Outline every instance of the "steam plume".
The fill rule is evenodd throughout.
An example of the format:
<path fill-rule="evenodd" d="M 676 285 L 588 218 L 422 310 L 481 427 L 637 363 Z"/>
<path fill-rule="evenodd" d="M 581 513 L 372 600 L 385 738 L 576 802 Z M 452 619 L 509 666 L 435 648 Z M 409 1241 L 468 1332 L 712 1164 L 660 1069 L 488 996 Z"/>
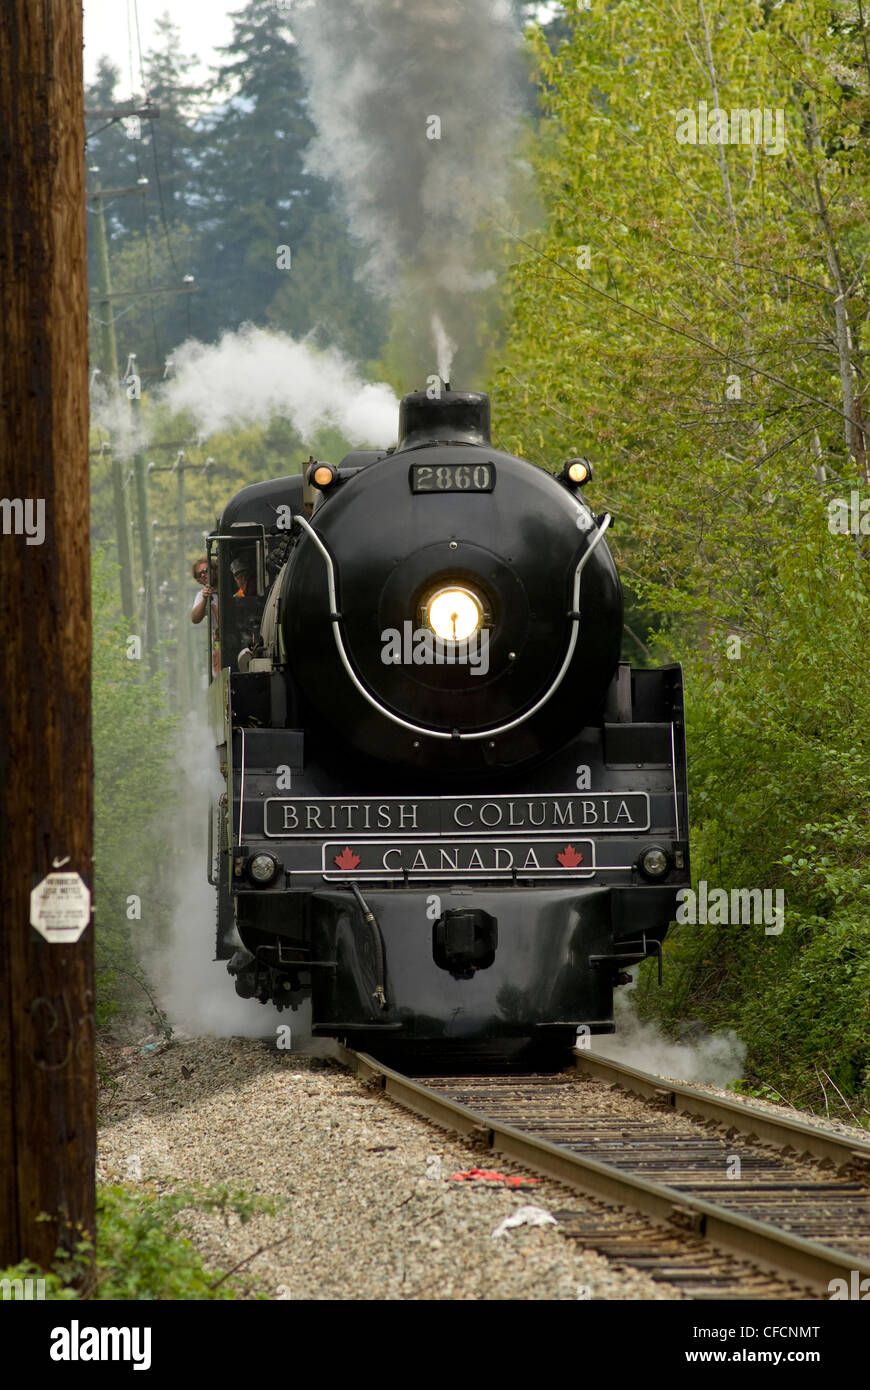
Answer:
<path fill-rule="evenodd" d="M 703 1033 L 687 1041 L 676 1042 L 666 1037 L 655 1022 L 641 1020 L 636 1014 L 631 996 L 638 975 L 635 969 L 632 984 L 614 994 L 614 1019 L 617 1026 L 615 1034 L 595 1036 L 591 1039 L 591 1052 L 672 1080 L 710 1085 L 724 1088 L 728 1083 L 741 1077 L 747 1048 L 732 1029 L 715 1034 Z"/>
<path fill-rule="evenodd" d="M 439 316 L 435 313 L 432 318 L 432 329 L 436 352 L 438 374 L 445 383 L 450 381 L 453 359 L 457 346 L 448 335 Z"/>
<path fill-rule="evenodd" d="M 396 440 L 398 404 L 392 390 L 385 384 L 364 383 L 353 364 L 334 348 L 321 352 L 284 334 L 248 327 L 236 333 L 226 332 L 217 345 L 206 345 L 191 339 L 173 352 L 175 375 L 162 394 L 173 412 L 190 411 L 199 430 L 207 436 L 218 430 L 257 423 L 267 424 L 274 415 L 287 418 L 306 442 L 316 430 L 328 424 L 337 426 L 352 443 L 385 446 Z"/>

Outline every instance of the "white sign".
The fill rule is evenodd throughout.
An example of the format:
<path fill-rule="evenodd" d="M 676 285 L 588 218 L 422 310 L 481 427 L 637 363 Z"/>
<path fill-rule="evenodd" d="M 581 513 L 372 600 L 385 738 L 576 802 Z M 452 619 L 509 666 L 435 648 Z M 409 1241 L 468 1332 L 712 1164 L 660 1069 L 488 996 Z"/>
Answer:
<path fill-rule="evenodd" d="M 91 911 L 91 893 L 77 872 L 51 872 L 31 891 L 30 922 L 49 942 L 77 942 L 90 921 Z"/>

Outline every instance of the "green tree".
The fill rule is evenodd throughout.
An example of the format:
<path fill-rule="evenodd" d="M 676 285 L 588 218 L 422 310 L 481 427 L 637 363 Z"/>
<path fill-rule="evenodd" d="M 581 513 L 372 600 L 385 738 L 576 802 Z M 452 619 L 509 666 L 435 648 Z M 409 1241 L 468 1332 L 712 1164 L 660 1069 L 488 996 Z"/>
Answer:
<path fill-rule="evenodd" d="M 167 710 L 162 678 L 143 679 L 143 661 L 134 659 L 113 593 L 117 587 L 105 556 L 98 549 L 93 555 L 93 673 L 92 706 L 95 784 L 95 930 L 98 1023 L 105 1023 L 120 1007 L 148 1005 L 135 937 L 145 934 L 156 940 L 167 927 L 170 905 L 165 896 L 165 867 L 168 848 L 163 841 L 160 817 L 168 802 L 172 783 L 171 738 L 174 722 Z"/>
<path fill-rule="evenodd" d="M 568 6 L 572 37 L 553 52 L 540 33 L 534 40 L 546 111 L 536 162 L 546 227 L 519 250 L 511 282 L 509 346 L 494 392 L 503 444 L 544 462 L 587 451 L 601 462 L 592 494 L 617 515 L 614 542 L 622 572 L 638 602 L 659 617 L 655 650 L 684 660 L 687 673 L 695 875 L 717 885 L 783 887 L 787 892 L 786 930 L 778 937 L 757 928 L 678 927 L 666 947 L 672 963 L 662 1009 L 672 1024 L 690 1014 L 743 1029 L 751 1075 L 768 1083 L 784 1078 L 801 1101 L 820 1103 L 819 1071 L 827 1070 L 848 1097 L 867 1083 L 867 979 L 842 943 L 851 936 L 865 956 L 868 932 L 861 872 L 869 819 L 866 650 L 870 613 L 864 540 L 831 532 L 828 501 L 867 484 L 862 410 L 867 310 L 863 269 L 868 251 L 866 122 L 868 83 L 863 16 L 846 6 L 838 24 L 817 0 L 769 8 L 726 0 L 679 0 L 665 11 L 644 0 Z M 715 107 L 727 113 L 724 141 L 698 138 Z M 754 132 L 753 111 L 769 112 L 767 134 Z"/>
<path fill-rule="evenodd" d="M 205 96 L 187 80 L 192 61 L 181 52 L 176 29 L 166 15 L 157 24 L 160 44 L 144 56 L 143 75 L 147 97 L 160 113 L 156 119 L 140 119 L 137 127 L 119 117 L 95 116 L 89 122 L 88 155 L 90 187 L 132 189 L 141 183 L 144 193 L 108 198 L 104 203 L 113 294 L 120 296 L 110 303 L 119 341 L 119 370 L 123 370 L 127 351 L 137 351 L 139 367 L 160 370 L 170 349 L 195 330 L 194 295 L 152 294 L 154 289 L 186 291 L 185 278 L 195 270 L 199 146 L 198 112 Z M 92 111 L 112 111 L 130 103 L 130 93 L 119 93 L 120 73 L 105 57 L 100 63 L 96 80 L 86 93 L 86 107 Z M 89 239 L 89 278 L 92 302 L 98 280 L 93 225 Z M 91 359 L 99 361 L 96 309 L 91 312 Z M 98 204 L 90 202 L 90 222 L 98 215 Z M 137 299 L 126 297 L 129 290 L 141 291 Z"/>
<path fill-rule="evenodd" d="M 384 331 L 372 298 L 353 277 L 358 261 L 343 220 L 335 210 L 330 185 L 306 171 L 305 154 L 313 135 L 300 56 L 285 14 L 256 0 L 251 0 L 234 18 L 234 32 L 209 91 L 215 103 L 202 156 L 203 216 L 197 279 L 205 291 L 199 304 L 198 335 L 210 337 L 248 321 L 258 324 L 270 322 L 297 335 L 319 328 L 340 345 L 371 343 L 366 355 L 371 357 Z M 289 270 L 278 269 L 278 246 L 290 246 L 292 264 Z"/>

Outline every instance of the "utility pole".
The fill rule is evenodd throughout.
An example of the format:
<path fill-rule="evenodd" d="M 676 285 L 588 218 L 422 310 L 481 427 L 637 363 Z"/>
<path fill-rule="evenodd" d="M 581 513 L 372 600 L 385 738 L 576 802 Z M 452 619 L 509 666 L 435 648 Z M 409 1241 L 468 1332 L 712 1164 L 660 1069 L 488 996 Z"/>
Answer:
<path fill-rule="evenodd" d="M 96 262 L 99 297 L 96 302 L 100 321 L 102 371 L 110 401 L 118 412 L 122 408 L 118 387 L 117 347 L 111 303 L 111 284 L 103 200 L 105 196 L 97 180 L 97 187 L 89 197 L 97 203 L 94 212 Z M 112 450 L 112 479 L 122 607 L 127 622 L 132 625 L 136 617 L 129 527 L 122 464 L 116 436 Z M 144 188 L 127 191 L 143 192 Z M 93 167 L 90 172 L 99 173 Z M 120 195 L 124 190 L 115 190 Z"/>
<path fill-rule="evenodd" d="M 178 599 L 177 604 L 178 619 L 177 640 L 177 693 L 179 710 L 186 711 L 190 702 L 189 623 L 185 623 L 185 609 L 184 598 L 187 575 L 185 532 L 186 499 L 185 494 L 185 453 L 179 450 L 174 468 L 177 473 L 177 503 L 176 507 Z"/>
<path fill-rule="evenodd" d="M 142 579 L 144 591 L 144 629 L 143 642 L 152 676 L 156 673 L 158 666 L 158 627 L 156 593 L 152 548 L 152 535 L 147 488 L 147 475 L 144 453 L 140 446 L 134 454 L 134 470 L 136 486 Z M 130 400 L 134 427 L 134 437 L 138 437 L 138 424 L 141 407 L 141 377 L 136 370 L 136 354 L 130 353 L 124 378 Z"/>
<path fill-rule="evenodd" d="M 94 213 L 98 295 L 95 301 L 99 312 L 104 370 L 112 397 L 122 406 L 118 385 L 117 347 L 112 308 L 114 301 L 133 297 L 143 298 L 164 294 L 189 294 L 198 291 L 192 275 L 183 276 L 183 285 L 116 292 L 112 290 L 105 223 L 104 202 L 110 198 L 147 194 L 150 184 L 144 176 L 132 187 L 103 189 L 98 182 L 87 198 L 97 204 Z M 158 663 L 158 629 L 156 595 L 152 569 L 151 538 L 144 455 L 140 449 L 133 454 L 133 474 L 135 478 L 144 600 L 142 615 L 143 641 L 152 675 L 156 672 Z M 112 454 L 112 476 L 121 581 L 122 606 L 129 622 L 133 622 L 135 613 L 133 572 L 129 525 L 121 458 L 116 439 Z M 135 439 L 141 400 L 141 376 L 135 369 L 136 354 L 130 354 L 124 378 L 127 397 L 131 403 L 131 422 Z M 157 117 L 160 110 L 147 105 L 133 110 L 126 107 L 85 114 L 108 116 L 118 119 L 130 114 Z M 90 172 L 97 175 L 99 170 L 92 166 Z"/>
<path fill-rule="evenodd" d="M 185 472 L 189 470 L 202 472 L 207 476 L 215 461 L 210 457 L 202 464 L 187 463 L 184 449 L 178 449 L 175 464 L 158 466 L 152 462 L 148 466 L 148 472 L 173 472 L 177 478 L 175 534 L 176 538 L 177 598 L 176 603 L 176 694 L 179 711 L 185 712 L 191 703 L 193 684 L 192 657 L 189 625 L 185 621 L 187 614 L 185 595 L 190 577 L 188 566 L 188 534 L 193 529 L 186 523 L 186 497 Z"/>
<path fill-rule="evenodd" d="M 4 670 L 0 690 L 0 823 L 3 841 L 0 932 L 0 1267 L 28 1258 L 46 1269 L 61 1246 L 95 1234 L 95 1109 L 93 929 L 89 924 L 93 845 L 92 795 L 86 242 L 81 6 L 65 0 L 3 0 L 0 10 L 0 412 L 0 449 L 5 497 L 0 500 L 0 616 Z"/>
<path fill-rule="evenodd" d="M 110 391 L 118 398 L 117 350 L 112 305 L 117 299 L 149 297 L 162 294 L 185 294 L 197 292 L 193 275 L 185 275 L 181 287 L 156 287 L 116 292 L 112 291 L 105 224 L 104 202 L 110 198 L 148 194 L 149 182 L 144 176 L 133 187 L 102 189 L 98 181 L 88 196 L 95 204 L 97 281 L 104 372 L 111 375 Z M 158 627 L 156 593 L 153 570 L 145 462 L 141 448 L 133 454 L 133 474 L 135 478 L 144 601 L 141 617 L 143 642 L 152 676 L 158 668 Z M 131 623 L 135 614 L 132 562 L 121 462 L 116 447 L 113 451 L 113 487 L 121 582 L 122 606 Z M 131 410 L 134 439 L 141 405 L 141 376 L 135 370 L 136 354 L 130 354 L 124 379 Z M 102 117 L 114 121 L 131 116 L 157 118 L 160 110 L 147 102 L 138 108 L 135 103 L 109 109 L 86 111 L 88 118 Z M 97 175 L 100 171 L 93 166 L 89 172 Z"/>

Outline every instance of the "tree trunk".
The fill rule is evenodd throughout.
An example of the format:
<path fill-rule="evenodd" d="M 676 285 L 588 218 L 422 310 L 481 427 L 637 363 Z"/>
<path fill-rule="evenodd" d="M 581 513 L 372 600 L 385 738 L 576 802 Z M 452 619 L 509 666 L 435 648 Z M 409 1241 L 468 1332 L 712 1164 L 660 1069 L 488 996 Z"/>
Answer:
<path fill-rule="evenodd" d="M 852 359 L 853 347 L 847 308 L 847 287 L 842 268 L 836 236 L 831 221 L 818 173 L 813 171 L 813 185 L 824 241 L 826 261 L 834 290 L 835 332 L 841 389 L 845 447 L 848 458 L 855 459 L 866 481 L 870 481 L 864 436 L 857 417 L 853 382 L 854 370 Z M 823 152 L 814 103 L 811 101 L 804 115 L 805 138 L 810 155 Z"/>

